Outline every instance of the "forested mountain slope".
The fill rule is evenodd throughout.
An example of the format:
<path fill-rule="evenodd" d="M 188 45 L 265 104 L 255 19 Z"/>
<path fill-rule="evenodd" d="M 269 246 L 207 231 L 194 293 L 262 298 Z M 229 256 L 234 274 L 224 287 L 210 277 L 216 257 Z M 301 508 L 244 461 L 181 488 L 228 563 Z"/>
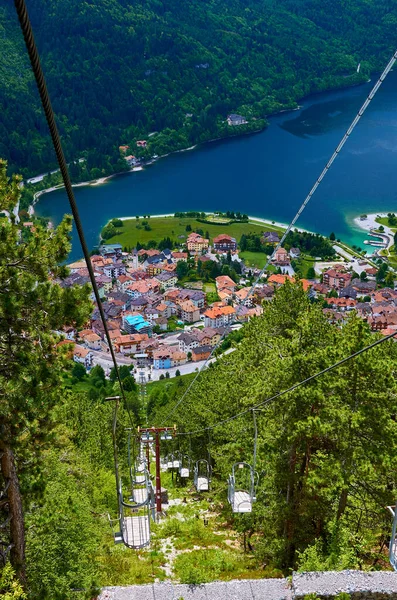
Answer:
<path fill-rule="evenodd" d="M 286 107 L 293 107 L 298 100 L 309 93 L 363 81 L 372 70 L 380 68 L 393 49 L 397 19 L 397 4 L 388 0 L 350 0 L 279 0 L 211 0 L 207 2 L 174 0 L 101 0 L 76 2 L 72 0 L 36 0 L 28 3 L 36 37 L 63 138 L 68 160 L 76 159 L 88 150 L 87 168 L 95 176 L 121 168 L 118 147 L 121 143 L 135 144 L 136 140 L 154 131 L 162 133 L 150 138 L 149 154 L 173 150 L 213 138 L 256 129 L 263 126 L 265 116 Z M 34 174 L 55 165 L 13 5 L 10 0 L 0 11 L 0 155 L 8 160 L 11 168 Z M 233 111 L 247 116 L 249 124 L 236 128 L 225 125 L 226 114 Z M 358 61 L 362 66 L 360 75 L 355 74 Z"/>

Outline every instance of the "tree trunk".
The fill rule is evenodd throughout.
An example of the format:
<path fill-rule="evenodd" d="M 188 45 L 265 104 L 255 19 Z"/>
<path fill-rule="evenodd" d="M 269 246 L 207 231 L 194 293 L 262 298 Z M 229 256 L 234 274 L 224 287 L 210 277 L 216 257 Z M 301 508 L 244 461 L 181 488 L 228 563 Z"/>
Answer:
<path fill-rule="evenodd" d="M 295 554 L 295 528 L 296 524 L 295 505 L 295 478 L 296 456 L 296 442 L 294 442 L 290 450 L 289 456 L 288 477 L 286 500 L 287 513 L 284 525 L 285 553 L 284 566 L 289 568 L 293 565 Z"/>
<path fill-rule="evenodd" d="M 348 491 L 347 487 L 345 487 L 342 491 L 339 499 L 337 515 L 337 521 L 339 521 L 343 515 L 347 507 Z"/>
<path fill-rule="evenodd" d="M 25 565 L 25 534 L 23 510 L 18 478 L 15 465 L 14 455 L 10 447 L 2 440 L 0 440 L 1 466 L 1 472 L 6 485 L 8 484 L 7 495 L 10 519 L 10 541 L 12 545 L 10 553 L 11 562 L 20 580 L 24 584 L 26 580 Z"/>

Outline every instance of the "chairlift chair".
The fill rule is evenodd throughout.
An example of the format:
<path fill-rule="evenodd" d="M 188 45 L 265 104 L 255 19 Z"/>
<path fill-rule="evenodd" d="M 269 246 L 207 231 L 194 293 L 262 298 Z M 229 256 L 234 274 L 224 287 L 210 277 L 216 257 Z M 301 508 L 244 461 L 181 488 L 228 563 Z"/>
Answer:
<path fill-rule="evenodd" d="M 142 442 L 147 443 L 152 443 L 154 440 L 154 438 L 152 434 L 148 431 L 146 432 L 141 434 L 142 438 Z"/>
<path fill-rule="evenodd" d="M 185 454 L 180 456 L 180 460 L 179 475 L 182 478 L 189 478 L 190 474 L 190 465 L 191 461 L 189 456 Z"/>
<path fill-rule="evenodd" d="M 146 468 L 146 458 L 143 458 L 141 457 L 137 459 L 135 466 L 135 472 L 137 473 L 141 473 L 145 472 Z"/>
<path fill-rule="evenodd" d="M 120 481 L 119 490 L 119 514 L 120 532 L 115 533 L 115 542 L 119 544 L 120 536 L 125 546 L 132 549 L 138 549 L 143 548 L 149 545 L 151 533 L 150 528 L 150 518 L 151 508 L 149 494 L 146 500 L 142 505 L 130 504 L 123 500 L 122 487 Z M 125 516 L 125 508 L 137 511 L 142 513 L 135 516 Z"/>
<path fill-rule="evenodd" d="M 232 472 L 228 480 L 228 500 L 231 505 L 233 513 L 248 513 L 252 512 L 252 506 L 256 499 L 255 496 L 255 475 L 253 467 L 247 463 L 243 462 L 233 464 Z M 240 485 L 241 475 L 244 470 L 244 485 Z M 236 472 L 239 472 L 238 481 L 236 485 Z"/>
<path fill-rule="evenodd" d="M 135 468 L 130 470 L 130 475 L 132 487 L 134 487 L 137 485 L 144 485 L 148 477 L 147 474 L 146 461 L 138 459 L 135 464 Z"/>
<path fill-rule="evenodd" d="M 204 459 L 200 459 L 195 463 L 194 474 L 194 485 L 196 488 L 197 492 L 209 491 L 210 483 L 210 476 L 211 468 L 208 461 Z"/>
<path fill-rule="evenodd" d="M 180 457 L 180 452 L 177 452 L 173 454 L 173 469 L 179 469 L 180 467 L 180 462 L 181 464 Z"/>
<path fill-rule="evenodd" d="M 136 507 L 142 506 L 148 502 L 146 501 L 152 502 L 153 490 L 153 486 L 148 476 L 144 485 L 139 487 L 134 487 L 132 496 L 131 501 L 135 503 Z"/>

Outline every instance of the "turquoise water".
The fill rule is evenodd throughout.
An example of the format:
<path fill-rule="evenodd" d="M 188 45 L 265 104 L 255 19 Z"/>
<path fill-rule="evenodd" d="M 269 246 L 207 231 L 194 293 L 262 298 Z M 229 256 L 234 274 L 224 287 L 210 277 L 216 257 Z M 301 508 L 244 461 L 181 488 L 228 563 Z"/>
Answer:
<path fill-rule="evenodd" d="M 373 82 L 353 89 L 317 95 L 304 101 L 300 110 L 271 117 L 269 129 L 258 134 L 208 144 L 193 150 L 172 155 L 160 160 L 141 171 L 120 176 L 101 186 L 92 186 L 75 189 L 89 247 L 95 245 L 100 230 L 110 217 L 148 213 L 152 215 L 184 210 L 239 210 L 250 215 L 285 222 L 290 221 L 372 87 Z M 354 227 L 353 218 L 364 212 L 397 211 L 397 73 L 392 73 L 383 85 L 299 221 L 299 226 L 328 235 L 332 231 L 346 243 L 362 245 L 366 233 Z M 51 217 L 56 224 L 69 209 L 66 194 L 61 190 L 43 196 L 36 207 L 37 214 Z M 74 232 L 72 258 L 82 255 Z"/>

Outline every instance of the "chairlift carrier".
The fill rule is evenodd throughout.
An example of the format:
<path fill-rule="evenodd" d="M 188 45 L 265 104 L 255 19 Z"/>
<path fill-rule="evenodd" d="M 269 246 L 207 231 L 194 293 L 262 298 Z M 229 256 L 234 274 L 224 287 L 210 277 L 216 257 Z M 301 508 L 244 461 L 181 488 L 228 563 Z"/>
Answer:
<path fill-rule="evenodd" d="M 210 483 L 210 479 L 211 469 L 210 465 L 208 461 L 204 459 L 200 459 L 195 463 L 194 474 L 194 485 L 196 488 L 197 492 L 209 491 Z"/>

